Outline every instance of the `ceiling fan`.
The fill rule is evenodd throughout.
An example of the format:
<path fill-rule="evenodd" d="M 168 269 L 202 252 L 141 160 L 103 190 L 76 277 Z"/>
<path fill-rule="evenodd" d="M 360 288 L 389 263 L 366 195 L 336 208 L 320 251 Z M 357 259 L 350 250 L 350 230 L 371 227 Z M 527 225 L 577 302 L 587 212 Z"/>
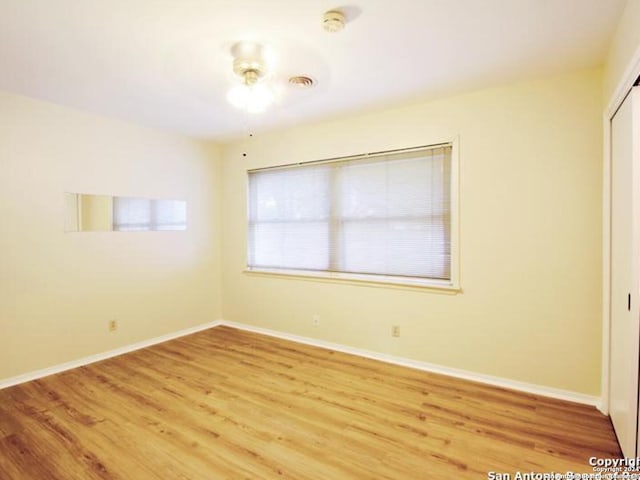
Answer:
<path fill-rule="evenodd" d="M 231 48 L 231 54 L 233 58 L 233 71 L 240 83 L 232 87 L 227 94 L 228 101 L 234 106 L 249 113 L 259 113 L 263 112 L 278 99 L 282 91 L 273 80 L 275 76 L 267 60 L 268 52 L 263 45 L 255 42 L 237 42 Z M 333 10 L 325 13 L 323 17 L 323 28 L 329 32 L 337 32 L 343 29 L 345 24 L 345 16 L 339 11 Z M 288 84 L 303 89 L 313 86 L 315 82 L 311 77 L 304 75 L 296 75 L 288 78 Z"/>

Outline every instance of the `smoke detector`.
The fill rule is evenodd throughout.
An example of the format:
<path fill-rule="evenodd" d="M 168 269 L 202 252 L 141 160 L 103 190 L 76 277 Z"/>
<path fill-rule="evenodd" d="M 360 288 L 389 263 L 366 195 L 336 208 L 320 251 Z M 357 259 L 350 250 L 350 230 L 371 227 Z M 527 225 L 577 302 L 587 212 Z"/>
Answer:
<path fill-rule="evenodd" d="M 345 24 L 345 17 L 343 13 L 337 10 L 326 11 L 323 17 L 323 27 L 325 31 L 332 33 L 339 32 L 344 28 Z"/>

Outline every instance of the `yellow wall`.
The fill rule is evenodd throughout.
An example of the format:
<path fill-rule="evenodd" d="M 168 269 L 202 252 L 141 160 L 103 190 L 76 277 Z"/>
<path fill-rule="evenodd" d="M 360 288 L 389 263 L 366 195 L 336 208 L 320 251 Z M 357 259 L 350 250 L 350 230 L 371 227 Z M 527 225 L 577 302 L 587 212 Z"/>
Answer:
<path fill-rule="evenodd" d="M 601 308 L 601 133 L 602 89 L 600 69 L 502 87 L 418 105 L 278 131 L 230 144 L 223 148 L 223 315 L 225 319 L 451 367 L 589 394 L 600 393 Z M 245 263 L 246 213 L 246 169 L 427 144 L 460 136 L 461 233 L 461 282 L 464 293 L 454 296 L 417 291 L 242 274 Z M 393 323 L 401 326 L 401 338 L 390 336 Z M 312 314 L 321 314 L 321 325 L 312 327 Z"/>
<path fill-rule="evenodd" d="M 615 34 L 612 40 L 606 64 L 604 75 L 604 93 L 605 103 L 610 100 L 627 69 L 632 58 L 635 53 L 640 47 L 640 0 L 628 0 L 625 9 L 621 17 Z"/>
<path fill-rule="evenodd" d="M 216 148 L 178 136 L 136 126 L 13 95 L 0 94 L 0 379 L 51 366 L 220 318 L 219 213 L 219 152 Z M 71 192 L 181 199 L 188 201 L 188 230 L 184 232 L 118 232 L 64 233 L 65 209 L 64 192 Z M 108 332 L 108 321 L 115 318 L 119 321 L 119 329 L 114 335 Z"/>

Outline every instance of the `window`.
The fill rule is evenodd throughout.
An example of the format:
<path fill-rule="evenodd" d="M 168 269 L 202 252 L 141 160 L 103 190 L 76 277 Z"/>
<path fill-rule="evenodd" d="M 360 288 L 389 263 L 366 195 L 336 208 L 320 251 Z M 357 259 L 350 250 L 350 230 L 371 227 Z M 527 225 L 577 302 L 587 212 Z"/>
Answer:
<path fill-rule="evenodd" d="M 113 197 L 113 230 L 117 231 L 182 230 L 186 230 L 186 201 L 154 199 L 132 197 Z"/>
<path fill-rule="evenodd" d="M 248 270 L 253 271 L 266 271 L 437 286 L 451 286 L 455 283 L 452 265 L 452 144 L 367 155 L 330 161 L 249 171 L 248 254 Z"/>

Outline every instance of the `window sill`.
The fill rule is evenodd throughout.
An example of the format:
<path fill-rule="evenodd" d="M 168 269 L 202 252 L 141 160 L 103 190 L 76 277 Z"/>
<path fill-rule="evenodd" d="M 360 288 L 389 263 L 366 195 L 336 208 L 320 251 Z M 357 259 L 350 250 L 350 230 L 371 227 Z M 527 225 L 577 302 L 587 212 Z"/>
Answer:
<path fill-rule="evenodd" d="M 437 293 L 455 295 L 463 292 L 459 286 L 455 285 L 450 281 L 400 277 L 364 274 L 356 274 L 337 272 L 319 272 L 299 270 L 257 268 L 247 268 L 244 272 L 245 274 L 258 276 L 288 278 L 297 278 L 302 280 L 359 285 L 364 285 L 381 288 L 392 288 L 416 290 L 430 291 Z"/>

